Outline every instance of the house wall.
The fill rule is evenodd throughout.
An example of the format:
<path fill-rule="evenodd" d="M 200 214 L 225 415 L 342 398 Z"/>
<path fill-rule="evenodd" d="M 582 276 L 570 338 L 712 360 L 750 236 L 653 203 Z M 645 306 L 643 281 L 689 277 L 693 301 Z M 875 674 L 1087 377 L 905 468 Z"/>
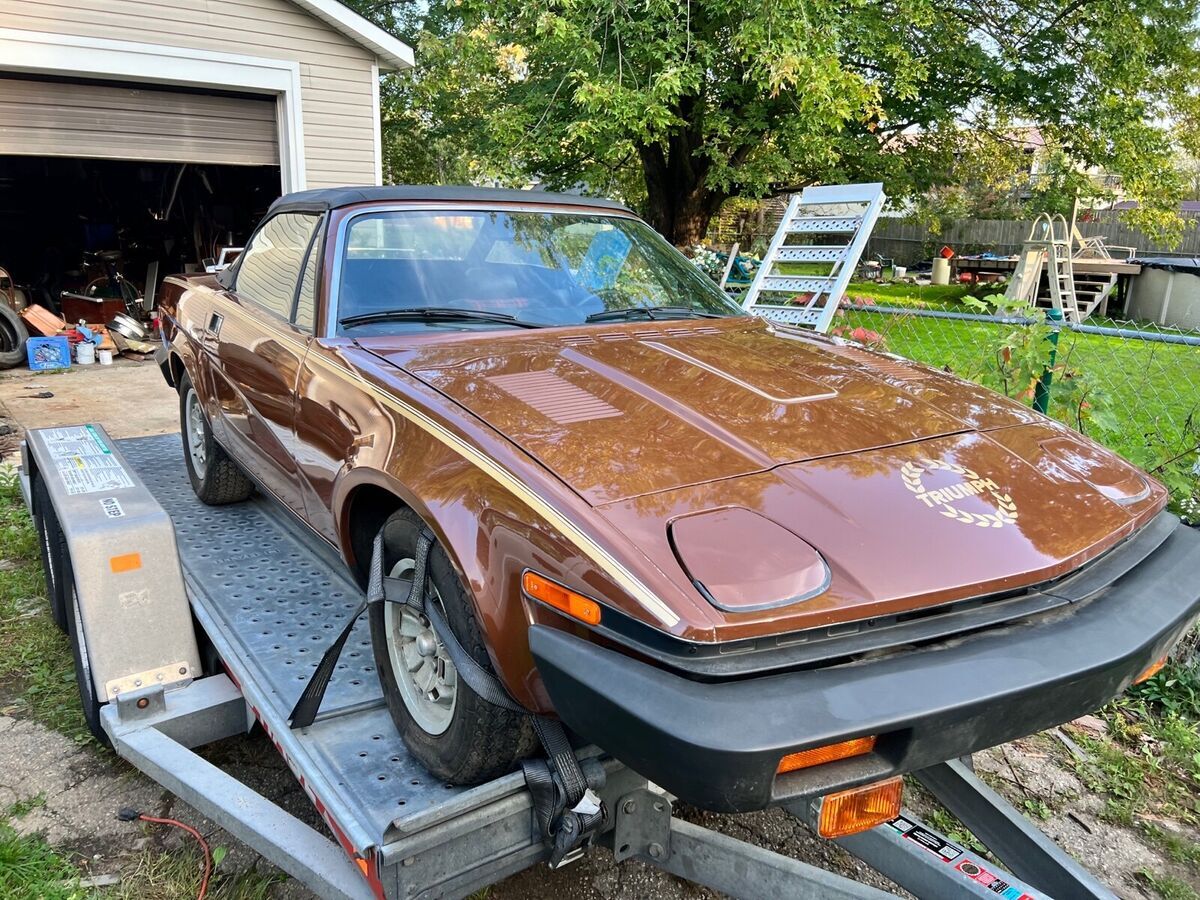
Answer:
<path fill-rule="evenodd" d="M 372 184 L 376 182 L 374 89 L 375 85 L 374 55 L 287 0 L 55 0 L 0 0 L 0 25 L 6 28 L 161 45 L 297 61 L 300 67 L 305 166 L 308 188 L 349 184 Z"/>

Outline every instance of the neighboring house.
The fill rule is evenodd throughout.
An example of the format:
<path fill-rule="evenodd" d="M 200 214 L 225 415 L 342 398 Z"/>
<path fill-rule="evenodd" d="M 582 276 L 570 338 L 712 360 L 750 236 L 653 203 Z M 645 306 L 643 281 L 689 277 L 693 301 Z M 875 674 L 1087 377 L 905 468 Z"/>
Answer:
<path fill-rule="evenodd" d="M 223 246 L 241 244 L 269 202 L 281 193 L 308 188 L 381 182 L 379 73 L 412 67 L 411 48 L 334 0 L 0 0 L 0 262 L 45 305 L 55 305 L 61 290 L 82 290 L 104 272 L 96 251 L 118 252 L 125 276 L 152 283 L 154 271 L 195 270 Z"/>
<path fill-rule="evenodd" d="M 334 0 L 71 0 L 0 0 L 0 154 L 72 156 L 199 163 L 272 163 L 280 166 L 283 191 L 351 183 L 380 183 L 378 72 L 407 68 L 414 62 L 410 48 Z M 30 80 L 28 75 L 49 76 L 55 80 Z"/>

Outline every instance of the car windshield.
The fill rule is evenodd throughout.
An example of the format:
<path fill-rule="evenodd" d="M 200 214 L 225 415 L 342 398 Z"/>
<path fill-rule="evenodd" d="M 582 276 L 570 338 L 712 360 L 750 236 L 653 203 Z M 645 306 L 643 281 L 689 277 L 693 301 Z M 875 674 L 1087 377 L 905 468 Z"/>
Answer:
<path fill-rule="evenodd" d="M 364 213 L 353 218 L 345 231 L 335 313 L 341 332 L 370 335 L 430 328 L 489 329 L 535 325 L 576 325 L 594 322 L 743 315 L 742 310 L 702 272 L 645 224 L 629 217 L 550 212 L 496 211 L 399 210 Z M 460 309 L 486 315 L 455 314 Z"/>

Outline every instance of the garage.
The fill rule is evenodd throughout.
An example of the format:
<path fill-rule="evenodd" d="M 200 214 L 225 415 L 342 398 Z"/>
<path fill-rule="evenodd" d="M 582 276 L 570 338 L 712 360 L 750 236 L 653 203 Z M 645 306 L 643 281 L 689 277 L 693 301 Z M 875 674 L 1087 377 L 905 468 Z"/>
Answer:
<path fill-rule="evenodd" d="M 237 246 L 281 188 L 274 102 L 261 97 L 52 79 L 0 78 L 0 120 L 9 124 L 0 130 L 0 265 L 8 271 L 24 299 L 62 314 L 62 294 L 122 294 L 116 276 L 132 284 L 145 312 L 152 308 L 156 272 L 194 271 L 219 257 L 221 246 Z"/>
<path fill-rule="evenodd" d="M 117 310 L 149 323 L 160 278 L 175 272 L 202 272 L 218 263 L 225 248 L 240 248 L 271 201 L 283 193 L 312 187 L 381 183 L 378 76 L 413 65 L 409 47 L 334 0 L 255 0 L 228 2 L 128 0 L 118 3 L 89 0 L 67 6 L 44 0 L 0 0 L 0 219 L 0 302 L 16 309 L 35 304 L 73 323 L 105 324 Z"/>

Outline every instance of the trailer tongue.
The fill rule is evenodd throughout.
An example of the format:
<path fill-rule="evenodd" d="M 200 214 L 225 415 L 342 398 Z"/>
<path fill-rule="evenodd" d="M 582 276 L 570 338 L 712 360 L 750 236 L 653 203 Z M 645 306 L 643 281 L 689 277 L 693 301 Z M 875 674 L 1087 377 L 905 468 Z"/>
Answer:
<path fill-rule="evenodd" d="M 81 694 L 92 725 L 130 762 L 325 898 L 460 897 L 546 859 L 550 852 L 534 813 L 534 801 L 519 772 L 470 789 L 440 784 L 412 760 L 388 718 L 375 673 L 365 623 L 352 629 L 318 715 L 308 728 L 289 729 L 288 716 L 330 642 L 360 602 L 361 593 L 329 550 L 265 499 L 217 509 L 200 504 L 187 484 L 176 435 L 112 442 L 98 426 L 31 431 L 23 448 L 22 483 L 41 530 L 63 536 L 61 547 L 49 540 L 52 600 L 73 616 L 68 624 L 79 653 Z M 910 813 L 838 842 L 906 889 L 922 897 L 1114 897 L 1107 890 L 958 761 L 922 770 L 915 775 L 1014 871 L 1010 875 L 928 827 Z M 889 896 L 875 889 L 676 818 L 670 797 L 594 746 L 576 752 L 611 814 L 611 827 L 597 839 L 620 860 L 636 858 L 736 897 L 868 898 Z M 257 719 L 313 801 L 332 838 L 311 827 L 194 753 L 192 749 L 248 730 Z M 813 826 L 820 803 L 810 800 L 788 803 L 787 810 Z"/>

